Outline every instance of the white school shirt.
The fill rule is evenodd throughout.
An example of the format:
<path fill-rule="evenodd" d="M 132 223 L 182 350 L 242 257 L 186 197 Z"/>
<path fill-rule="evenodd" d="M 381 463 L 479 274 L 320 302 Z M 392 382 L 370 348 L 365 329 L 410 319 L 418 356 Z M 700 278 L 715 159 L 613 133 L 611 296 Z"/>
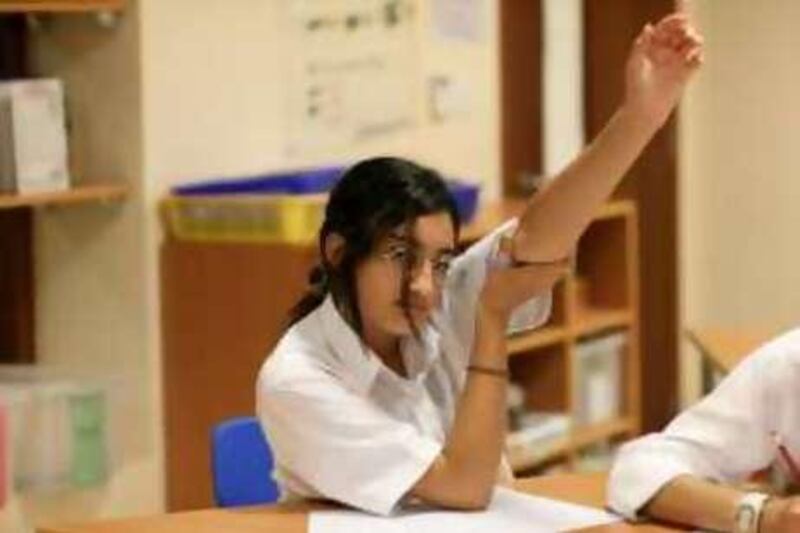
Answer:
<path fill-rule="evenodd" d="M 667 483 L 679 475 L 686 474 L 721 482 L 739 481 L 777 461 L 777 449 L 771 437 L 772 432 L 778 433 L 793 456 L 800 459 L 800 329 L 795 329 L 764 345 L 746 358 L 703 400 L 677 417 L 663 432 L 648 435 L 623 445 L 611 473 L 608 486 L 609 506 L 631 519 L 636 518 L 638 512 Z"/>
<path fill-rule="evenodd" d="M 257 380 L 256 410 L 276 459 L 276 477 L 284 499 L 305 498 L 328 498 L 377 514 L 390 514 L 441 452 L 453 423 L 457 400 L 463 387 L 473 339 L 475 304 L 485 277 L 487 259 L 495 254 L 502 235 L 513 233 L 517 220 L 511 220 L 456 257 L 446 279 L 441 307 L 432 315 L 431 323 L 421 329 L 421 345 L 412 336 L 400 344 L 409 378 L 402 378 L 385 366 L 373 352 L 365 347 L 349 325 L 342 318 L 329 295 L 323 304 L 289 329 L 262 367 Z M 528 324 L 541 325 L 550 313 L 551 293 L 532 299 L 514 312 L 528 316 Z M 502 462 L 506 475 L 511 476 L 506 461 Z"/>

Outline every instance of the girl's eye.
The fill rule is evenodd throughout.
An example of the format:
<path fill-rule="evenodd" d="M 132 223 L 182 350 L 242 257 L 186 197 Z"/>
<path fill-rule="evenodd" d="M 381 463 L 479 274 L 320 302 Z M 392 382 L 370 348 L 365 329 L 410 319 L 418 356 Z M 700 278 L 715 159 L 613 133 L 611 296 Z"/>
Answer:
<path fill-rule="evenodd" d="M 405 263 L 410 257 L 411 252 L 407 247 L 401 246 L 396 246 L 389 248 L 385 255 L 390 259 L 394 261 Z"/>
<path fill-rule="evenodd" d="M 434 265 L 434 270 L 439 274 L 446 274 L 450 267 L 452 260 L 451 258 L 443 258 L 437 260 Z"/>

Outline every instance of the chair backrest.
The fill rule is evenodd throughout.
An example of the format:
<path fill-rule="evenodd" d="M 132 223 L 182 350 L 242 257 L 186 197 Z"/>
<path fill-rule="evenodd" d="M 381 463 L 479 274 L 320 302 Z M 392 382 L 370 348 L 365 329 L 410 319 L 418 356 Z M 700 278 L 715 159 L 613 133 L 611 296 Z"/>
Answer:
<path fill-rule="evenodd" d="M 226 507 L 277 502 L 280 493 L 277 484 L 272 477 L 274 462 L 273 456 L 257 417 L 247 416 L 223 420 L 212 429 L 212 469 L 215 501 L 219 507 Z"/>

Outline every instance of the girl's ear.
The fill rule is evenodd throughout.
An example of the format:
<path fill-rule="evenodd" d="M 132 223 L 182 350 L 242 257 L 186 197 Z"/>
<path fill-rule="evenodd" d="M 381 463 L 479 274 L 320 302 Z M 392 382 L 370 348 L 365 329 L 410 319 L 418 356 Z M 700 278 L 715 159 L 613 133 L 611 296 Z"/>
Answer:
<path fill-rule="evenodd" d="M 330 233 L 325 238 L 323 250 L 326 262 L 335 267 L 338 266 L 344 251 L 345 240 L 339 233 Z"/>

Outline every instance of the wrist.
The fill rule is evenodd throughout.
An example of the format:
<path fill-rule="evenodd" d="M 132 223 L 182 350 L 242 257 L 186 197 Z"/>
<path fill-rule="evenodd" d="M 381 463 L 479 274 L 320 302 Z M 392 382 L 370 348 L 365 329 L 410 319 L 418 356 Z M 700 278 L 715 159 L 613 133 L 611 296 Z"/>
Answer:
<path fill-rule="evenodd" d="M 779 498 L 772 498 L 766 502 L 762 510 L 760 522 L 758 529 L 759 533 L 765 533 L 776 530 L 776 526 L 780 520 L 779 518 L 787 504 L 786 500 Z"/>
<path fill-rule="evenodd" d="M 670 111 L 665 112 L 662 110 L 650 109 L 649 107 L 628 101 L 624 103 L 618 110 L 616 114 L 616 118 L 634 130 L 646 135 L 651 136 L 663 126 L 669 116 Z"/>
<path fill-rule="evenodd" d="M 780 506 L 773 511 L 769 519 L 766 516 L 766 509 L 772 500 L 769 495 L 757 492 L 750 492 L 742 495 L 737 504 L 734 519 L 732 531 L 735 533 L 758 533 L 770 530 L 773 520 L 780 520 L 781 510 Z M 770 525 L 766 525 L 767 520 L 770 521 Z"/>
<path fill-rule="evenodd" d="M 479 300 L 476 311 L 476 327 L 483 331 L 492 331 L 501 333 L 504 337 L 510 315 L 510 312 L 489 306 Z"/>
<path fill-rule="evenodd" d="M 501 313 L 479 307 L 476 317 L 475 332 L 471 362 L 473 364 L 505 368 L 507 364 L 506 328 L 507 322 Z"/>

